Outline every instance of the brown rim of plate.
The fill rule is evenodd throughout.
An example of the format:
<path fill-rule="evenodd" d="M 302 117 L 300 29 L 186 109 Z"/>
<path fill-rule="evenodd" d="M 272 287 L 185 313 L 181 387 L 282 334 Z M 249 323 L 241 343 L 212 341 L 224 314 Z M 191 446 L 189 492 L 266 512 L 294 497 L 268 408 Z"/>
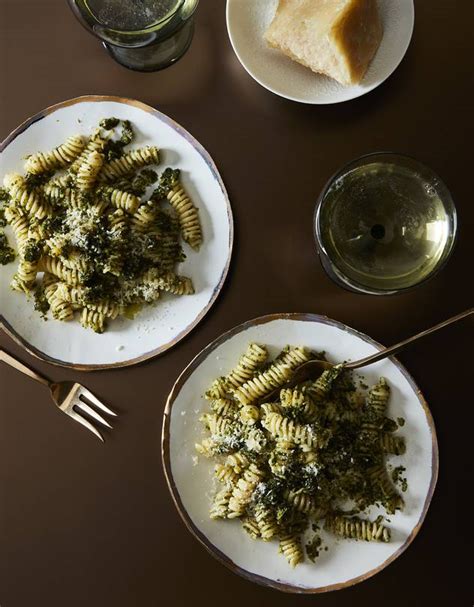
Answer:
<path fill-rule="evenodd" d="M 207 550 L 215 558 L 232 571 L 250 581 L 285 592 L 303 594 L 317 594 L 346 588 L 366 580 L 381 571 L 400 556 L 412 542 L 418 533 L 427 513 L 437 483 L 439 461 L 438 446 L 434 421 L 426 401 L 414 380 L 403 365 L 394 357 L 389 358 L 401 372 L 416 394 L 425 413 L 431 436 L 431 464 L 432 468 L 430 485 L 420 517 L 411 533 L 402 546 L 379 566 L 362 575 L 338 584 L 313 588 L 296 586 L 271 579 L 249 572 L 237 565 L 221 551 L 212 544 L 193 522 L 184 507 L 172 475 L 170 456 L 170 417 L 174 401 L 188 378 L 215 349 L 237 334 L 255 326 L 266 324 L 275 320 L 294 320 L 308 322 L 315 322 L 336 327 L 362 339 L 380 350 L 384 348 L 381 344 L 362 333 L 342 323 L 324 316 L 308 313 L 280 313 L 259 317 L 241 324 L 228 331 L 216 339 L 201 351 L 185 368 L 175 383 L 167 399 L 163 420 L 162 435 L 162 460 L 167 484 L 178 512 L 189 530 Z"/>
<path fill-rule="evenodd" d="M 225 282 L 230 267 L 234 238 L 234 222 L 229 197 L 221 176 L 212 158 L 202 145 L 186 130 L 176 122 L 155 108 L 136 100 L 123 97 L 103 95 L 87 95 L 78 97 L 50 106 L 26 120 L 11 133 L 0 145 L 0 153 L 4 152 L 8 145 L 33 124 L 60 109 L 84 102 L 114 102 L 133 106 L 153 115 L 172 128 L 188 141 L 204 160 L 218 184 L 225 198 L 229 225 L 229 251 L 227 261 L 219 281 L 207 305 L 189 325 L 178 335 L 172 340 L 160 347 L 135 358 L 126 361 L 108 364 L 78 364 L 62 361 L 46 354 L 31 344 L 18 333 L 8 322 L 0 312 L 0 327 L 19 345 L 35 357 L 52 364 L 80 371 L 87 371 L 102 370 L 127 367 L 138 364 L 162 354 L 177 344 L 194 329 L 209 311 L 215 302 Z"/>

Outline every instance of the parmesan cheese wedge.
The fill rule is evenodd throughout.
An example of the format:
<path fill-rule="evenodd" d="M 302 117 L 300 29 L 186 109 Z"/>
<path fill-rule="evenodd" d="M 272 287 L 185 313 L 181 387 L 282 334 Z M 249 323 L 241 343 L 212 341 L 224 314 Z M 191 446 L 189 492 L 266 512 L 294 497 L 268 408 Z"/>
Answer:
<path fill-rule="evenodd" d="M 363 78 L 381 42 L 383 31 L 376 0 L 280 0 L 274 19 L 265 34 L 266 41 L 272 47 L 278 49 L 291 58 L 317 73 L 325 74 L 344 85 L 358 84 Z"/>

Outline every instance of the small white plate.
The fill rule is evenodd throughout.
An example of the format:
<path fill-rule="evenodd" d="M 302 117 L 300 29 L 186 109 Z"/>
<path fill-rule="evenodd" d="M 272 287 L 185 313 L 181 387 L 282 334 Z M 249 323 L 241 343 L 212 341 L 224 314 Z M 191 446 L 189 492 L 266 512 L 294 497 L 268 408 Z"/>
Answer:
<path fill-rule="evenodd" d="M 177 508 L 188 528 L 210 553 L 233 571 L 252 581 L 289 592 L 304 593 L 318 593 L 350 586 L 371 577 L 396 559 L 410 544 L 418 532 L 424 519 L 436 484 L 438 467 L 438 449 L 434 423 L 427 405 L 415 383 L 406 370 L 396 359 L 386 359 L 363 369 L 362 373 L 367 384 L 375 383 L 380 376 L 387 377 L 392 389 L 389 412 L 391 418 L 403 417 L 406 423 L 399 433 L 407 439 L 407 454 L 389 459 L 390 464 L 405 466 L 409 489 L 403 494 L 406 509 L 390 517 L 391 543 L 369 543 L 335 539 L 325 533 L 323 539 L 329 550 L 321 554 L 316 563 L 306 562 L 292 569 L 278 552 L 278 542 L 253 541 L 244 531 L 238 521 L 214 521 L 209 518 L 209 509 L 214 492 L 213 463 L 202 457 L 196 458 L 195 444 L 203 439 L 203 430 L 199 418 L 209 405 L 202 397 L 212 380 L 229 372 L 250 342 L 266 344 L 272 356 L 287 345 L 303 345 L 326 352 L 331 361 L 355 360 L 379 351 L 382 347 L 368 337 L 342 324 L 324 317 L 308 314 L 282 314 L 263 317 L 244 323 L 218 338 L 200 353 L 181 374 L 168 398 L 163 425 L 163 460 L 168 484 Z M 374 517 L 385 512 L 372 507 L 370 514 Z"/>
<path fill-rule="evenodd" d="M 414 27 L 414 0 L 378 0 L 384 31 L 382 42 L 361 84 L 346 87 L 327 77 L 315 73 L 287 57 L 279 51 L 268 47 L 263 37 L 274 16 L 279 0 L 227 0 L 227 28 L 234 51 L 244 68 L 261 85 L 279 96 L 295 101 L 310 104 L 332 104 L 350 100 L 366 94 L 384 82 L 395 70 L 403 59 L 411 40 Z"/>
<path fill-rule="evenodd" d="M 204 242 L 198 254 L 184 243 L 187 259 L 179 267 L 179 273 L 192 277 L 196 290 L 195 295 L 179 297 L 164 296 L 155 306 L 146 307 L 133 321 L 121 318 L 111 322 L 106 332 L 99 335 L 75 322 L 66 323 L 53 320 L 44 321 L 34 309 L 33 301 L 10 289 L 9 284 L 17 266 L 16 262 L 0 268 L 0 325 L 29 351 L 49 362 L 84 370 L 120 367 L 137 363 L 161 353 L 173 346 L 192 330 L 209 310 L 221 290 L 229 268 L 233 242 L 233 221 L 231 207 L 223 182 L 213 161 L 204 148 L 186 131 L 171 119 L 153 108 L 134 100 L 102 96 L 87 96 L 67 101 L 46 109 L 20 126 L 0 145 L 0 183 L 5 174 L 12 171 L 23 172 L 24 156 L 39 150 L 47 150 L 61 143 L 69 136 L 78 133 L 88 135 L 102 118 L 114 116 L 132 121 L 136 131 L 136 140 L 132 146 L 157 145 L 162 151 L 162 163 L 160 169 L 170 165 L 181 169 L 184 184 L 199 208 L 203 228 Z"/>

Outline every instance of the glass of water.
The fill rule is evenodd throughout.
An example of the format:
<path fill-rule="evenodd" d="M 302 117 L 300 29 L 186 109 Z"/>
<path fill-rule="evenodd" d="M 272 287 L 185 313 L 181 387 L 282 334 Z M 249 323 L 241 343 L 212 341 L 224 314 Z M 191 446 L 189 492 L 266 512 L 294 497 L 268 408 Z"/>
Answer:
<path fill-rule="evenodd" d="M 193 16 L 199 0 L 67 0 L 75 15 L 86 29 L 101 40 L 105 48 L 116 61 L 128 68 L 140 71 L 153 71 L 162 69 L 174 63 L 185 54 L 191 43 L 194 30 Z"/>

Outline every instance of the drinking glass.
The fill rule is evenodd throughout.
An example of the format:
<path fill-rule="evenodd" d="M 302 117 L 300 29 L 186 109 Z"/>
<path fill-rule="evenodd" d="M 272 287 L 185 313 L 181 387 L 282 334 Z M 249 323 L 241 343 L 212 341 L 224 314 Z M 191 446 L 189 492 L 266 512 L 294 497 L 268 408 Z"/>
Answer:
<path fill-rule="evenodd" d="M 162 69 L 174 63 L 185 54 L 192 41 L 194 29 L 194 16 L 199 0 L 67 0 L 77 18 L 86 29 L 102 41 L 103 45 L 116 61 L 128 68 L 140 71 L 153 71 Z"/>
<path fill-rule="evenodd" d="M 428 167 L 412 158 L 388 152 L 370 154 L 354 160 L 337 172 L 326 185 L 317 202 L 314 220 L 315 237 L 321 263 L 328 274 L 337 284 L 354 292 L 377 295 L 395 294 L 418 285 L 433 277 L 447 262 L 455 243 L 457 228 L 456 210 L 450 193 L 439 177 Z"/>

